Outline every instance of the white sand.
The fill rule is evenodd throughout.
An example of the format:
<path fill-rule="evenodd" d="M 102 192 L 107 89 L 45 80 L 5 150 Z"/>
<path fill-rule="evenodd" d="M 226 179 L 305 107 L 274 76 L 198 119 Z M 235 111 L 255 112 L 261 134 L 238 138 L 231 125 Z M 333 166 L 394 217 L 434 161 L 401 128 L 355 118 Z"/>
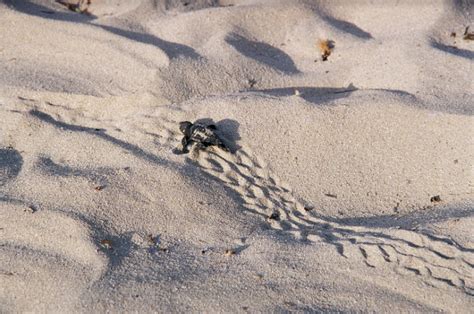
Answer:
<path fill-rule="evenodd" d="M 469 312 L 474 308 L 474 183 L 473 74 L 474 43 L 461 38 L 467 25 L 474 31 L 472 1 L 385 1 L 370 5 L 369 1 L 186 0 L 92 0 L 89 16 L 73 12 L 51 0 L 2 0 L 0 8 L 0 312 L 106 312 L 280 312 L 284 311 Z M 179 120 L 214 122 L 234 154 L 211 148 L 193 159 L 191 155 L 175 155 L 171 151 L 180 141 Z M 333 40 L 336 48 L 324 63 L 316 43 L 321 39 Z M 268 219 L 276 212 L 280 219 Z"/>

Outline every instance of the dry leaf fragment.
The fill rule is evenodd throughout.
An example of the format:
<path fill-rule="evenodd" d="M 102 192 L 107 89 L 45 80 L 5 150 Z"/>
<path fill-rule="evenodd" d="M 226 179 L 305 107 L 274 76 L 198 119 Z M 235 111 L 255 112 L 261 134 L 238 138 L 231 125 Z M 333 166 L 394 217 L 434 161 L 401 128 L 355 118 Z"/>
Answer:
<path fill-rule="evenodd" d="M 26 209 L 25 207 L 23 211 L 29 213 L 35 213 L 37 210 L 35 206 L 33 205 L 29 205 L 31 206 L 27 206 Z"/>
<path fill-rule="evenodd" d="M 463 39 L 466 40 L 474 40 L 474 33 L 469 33 L 465 35 L 464 35 Z"/>
<path fill-rule="evenodd" d="M 236 254 L 236 251 L 232 249 L 227 249 L 224 254 L 225 256 L 229 256 L 228 257 Z"/>
<path fill-rule="evenodd" d="M 325 40 L 320 40 L 318 44 L 319 44 L 319 48 L 321 53 L 322 59 L 322 61 L 327 61 L 328 58 L 332 51 L 334 47 L 334 42 L 331 40 L 327 40 L 327 39 Z"/>
<path fill-rule="evenodd" d="M 474 32 L 469 32 L 469 26 L 467 26 L 464 33 L 463 39 L 466 40 L 474 40 Z"/>
<path fill-rule="evenodd" d="M 94 188 L 96 191 L 100 191 L 104 189 L 106 187 L 104 185 L 101 185 L 97 186 Z"/>
<path fill-rule="evenodd" d="M 111 241 L 107 239 L 104 239 L 100 241 L 100 243 L 102 246 L 104 248 L 108 250 L 112 250 L 113 249 L 112 244 L 112 242 Z"/>
<path fill-rule="evenodd" d="M 87 15 L 91 15 L 91 14 L 88 9 L 89 9 L 89 5 L 91 4 L 91 1 L 89 0 L 84 4 L 84 0 L 80 0 L 76 3 L 75 4 L 65 0 L 56 0 L 56 3 L 60 4 L 64 6 L 69 10 L 78 13 Z"/>

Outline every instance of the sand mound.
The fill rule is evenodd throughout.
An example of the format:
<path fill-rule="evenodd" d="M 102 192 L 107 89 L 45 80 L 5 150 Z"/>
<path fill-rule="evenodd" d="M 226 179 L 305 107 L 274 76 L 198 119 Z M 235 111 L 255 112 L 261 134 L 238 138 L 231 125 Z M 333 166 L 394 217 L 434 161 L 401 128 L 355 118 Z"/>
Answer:
<path fill-rule="evenodd" d="M 474 305 L 473 174 L 474 144 L 472 138 L 472 41 L 461 39 L 473 13 L 468 2 L 417 4 L 406 2 L 379 4 L 314 1 L 148 1 L 96 0 L 72 10 L 55 1 L 0 1 L 0 252 L 0 311 L 151 311 L 175 312 L 376 311 L 441 311 L 468 312 Z M 213 148 L 187 155 L 172 154 L 182 139 L 177 124 L 185 119 L 214 125 L 232 153 Z M 324 62 L 317 41 L 331 39 L 332 51 Z"/>

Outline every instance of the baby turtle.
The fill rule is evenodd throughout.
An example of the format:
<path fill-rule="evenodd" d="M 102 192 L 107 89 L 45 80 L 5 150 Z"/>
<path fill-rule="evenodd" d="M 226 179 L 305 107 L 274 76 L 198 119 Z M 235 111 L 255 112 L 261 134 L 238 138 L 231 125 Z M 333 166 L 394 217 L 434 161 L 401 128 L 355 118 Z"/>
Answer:
<path fill-rule="evenodd" d="M 189 152 L 188 146 L 194 145 L 198 149 L 204 149 L 210 146 L 216 146 L 225 151 L 228 152 L 230 151 L 216 133 L 217 129 L 215 125 L 206 125 L 199 123 L 192 123 L 188 121 L 184 121 L 179 123 L 179 129 L 184 135 L 181 142 L 182 144 L 182 150 L 176 149 L 175 148 L 173 152 L 176 154 L 184 154 Z"/>

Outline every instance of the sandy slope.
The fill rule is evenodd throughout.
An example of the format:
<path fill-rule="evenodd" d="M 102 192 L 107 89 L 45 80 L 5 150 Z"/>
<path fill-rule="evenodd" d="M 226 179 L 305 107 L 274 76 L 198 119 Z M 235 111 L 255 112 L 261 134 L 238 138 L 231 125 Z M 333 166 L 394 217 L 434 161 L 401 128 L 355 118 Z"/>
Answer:
<path fill-rule="evenodd" d="M 75 13 L 52 1 L 4 1 L 0 1 L 0 252 L 0 312 L 45 311 L 275 312 L 284 311 L 426 311 L 468 312 L 474 306 L 473 169 L 474 148 L 472 76 L 473 42 L 461 39 L 466 26 L 472 24 L 473 7 L 468 1 L 428 2 L 388 1 L 383 5 L 366 2 L 246 0 L 147 1 L 95 0 L 89 9 L 93 16 Z M 175 155 L 170 151 L 180 143 L 179 120 L 214 122 L 233 154 L 211 149 L 196 156 Z M 324 37 L 336 42 L 328 61 L 322 62 L 316 43 Z M 439 194 L 441 202 L 431 201 Z"/>

